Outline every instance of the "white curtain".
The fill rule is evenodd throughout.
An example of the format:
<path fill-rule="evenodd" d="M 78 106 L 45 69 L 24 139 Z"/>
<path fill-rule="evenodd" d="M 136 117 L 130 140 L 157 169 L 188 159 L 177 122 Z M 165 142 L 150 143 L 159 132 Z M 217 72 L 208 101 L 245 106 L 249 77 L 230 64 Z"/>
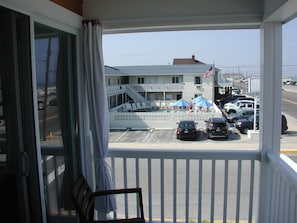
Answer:
<path fill-rule="evenodd" d="M 112 183 L 108 166 L 105 159 L 108 148 L 109 134 L 109 116 L 105 83 L 105 76 L 102 49 L 102 28 L 98 20 L 89 20 L 87 21 L 83 21 L 83 49 L 84 69 L 87 91 L 88 106 L 90 123 L 91 139 L 93 151 L 89 153 L 94 155 L 92 158 L 95 164 L 95 172 L 96 190 L 112 189 Z M 107 213 L 110 211 L 115 210 L 115 202 L 113 197 L 109 196 L 101 199 L 96 206 L 97 210 L 102 213 Z M 89 160 L 85 161 L 89 163 Z"/>

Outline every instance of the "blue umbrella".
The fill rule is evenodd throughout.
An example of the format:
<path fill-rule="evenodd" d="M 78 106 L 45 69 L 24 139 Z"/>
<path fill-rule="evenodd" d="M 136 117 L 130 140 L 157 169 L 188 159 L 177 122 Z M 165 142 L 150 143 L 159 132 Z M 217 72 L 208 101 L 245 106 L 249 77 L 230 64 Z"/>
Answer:
<path fill-rule="evenodd" d="M 202 100 L 199 102 L 195 103 L 196 106 L 201 107 L 208 107 L 212 106 L 212 104 L 206 100 Z"/>
<path fill-rule="evenodd" d="M 192 98 L 192 102 L 196 104 L 202 101 L 207 101 L 207 99 L 202 96 L 199 96 L 197 97 L 193 99 Z"/>
<path fill-rule="evenodd" d="M 190 106 L 190 103 L 184 100 L 184 99 L 180 99 L 174 103 L 173 106 L 183 107 L 187 107 Z"/>

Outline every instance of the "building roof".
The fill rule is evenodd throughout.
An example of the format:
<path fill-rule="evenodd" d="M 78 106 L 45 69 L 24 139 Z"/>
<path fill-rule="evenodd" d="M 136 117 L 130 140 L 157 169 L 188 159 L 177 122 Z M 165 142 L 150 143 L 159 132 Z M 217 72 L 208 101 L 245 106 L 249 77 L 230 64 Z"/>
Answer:
<path fill-rule="evenodd" d="M 143 75 L 141 76 L 150 75 L 181 75 L 194 74 L 198 74 L 202 75 L 213 65 L 207 64 L 190 64 L 186 65 L 158 65 L 136 66 L 117 66 L 113 69 L 119 71 L 118 75 L 138 76 Z M 110 67 L 106 67 L 105 69 L 105 73 L 107 76 L 111 75 L 115 75 L 114 70 L 110 69 Z"/>
<path fill-rule="evenodd" d="M 195 58 L 195 54 L 194 56 L 193 54 L 191 58 L 174 58 L 173 63 L 173 65 L 184 64 L 184 65 L 187 64 L 206 64 L 200 61 Z"/>
<path fill-rule="evenodd" d="M 108 74 L 110 76 L 125 76 L 128 74 L 126 74 L 120 70 L 115 67 L 105 66 L 104 65 L 105 69 L 105 74 Z"/>

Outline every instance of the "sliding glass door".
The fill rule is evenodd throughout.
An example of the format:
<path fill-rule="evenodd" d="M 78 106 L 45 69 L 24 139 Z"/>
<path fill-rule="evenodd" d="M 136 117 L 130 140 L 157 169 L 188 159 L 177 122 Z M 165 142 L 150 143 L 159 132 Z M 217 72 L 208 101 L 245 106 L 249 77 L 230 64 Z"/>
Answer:
<path fill-rule="evenodd" d="M 71 198 L 71 188 L 80 168 L 78 150 L 77 98 L 76 75 L 76 36 L 37 23 L 31 28 L 30 17 L 0 6 L 0 25 L 1 29 L 0 42 L 0 199 L 0 222 L 40 223 L 45 222 L 72 222 L 76 215 Z M 35 41 L 31 41 L 31 30 L 34 30 Z M 37 65 L 33 70 L 32 64 Z"/>
<path fill-rule="evenodd" d="M 45 194 L 48 222 L 71 222 L 76 217 L 71 197 L 71 188 L 79 170 L 77 133 L 78 134 L 77 116 L 76 73 L 75 61 L 76 57 L 75 44 L 75 36 L 56 29 L 39 24 L 35 24 L 35 58 L 36 70 L 38 111 L 39 125 L 39 140 L 41 147 Z"/>
<path fill-rule="evenodd" d="M 42 214 L 44 211 L 42 198 L 43 196 L 40 185 L 40 174 L 38 166 L 38 159 L 36 143 L 36 136 L 34 116 L 34 108 L 32 86 L 32 80 L 30 34 L 30 20 L 28 16 L 0 7 L 0 25 L 1 29 L 0 42 L 0 198 L 0 222 L 13 222 L 36 223 L 43 222 Z"/>

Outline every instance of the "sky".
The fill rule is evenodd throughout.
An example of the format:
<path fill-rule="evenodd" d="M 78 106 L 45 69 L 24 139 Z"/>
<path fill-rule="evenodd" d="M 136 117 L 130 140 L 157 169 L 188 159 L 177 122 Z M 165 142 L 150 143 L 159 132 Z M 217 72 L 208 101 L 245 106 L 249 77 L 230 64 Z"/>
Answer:
<path fill-rule="evenodd" d="M 202 31 L 185 31 L 155 32 L 127 34 L 107 34 L 103 35 L 103 52 L 105 65 L 112 66 L 160 65 L 171 65 L 174 58 L 190 58 L 194 54 L 196 59 L 208 64 L 213 64 L 224 73 L 240 73 L 249 76 L 259 76 L 260 54 L 260 31 L 255 29 L 248 30 L 224 30 Z M 282 26 L 283 28 L 283 77 L 292 77 L 297 78 L 297 18 Z"/>

